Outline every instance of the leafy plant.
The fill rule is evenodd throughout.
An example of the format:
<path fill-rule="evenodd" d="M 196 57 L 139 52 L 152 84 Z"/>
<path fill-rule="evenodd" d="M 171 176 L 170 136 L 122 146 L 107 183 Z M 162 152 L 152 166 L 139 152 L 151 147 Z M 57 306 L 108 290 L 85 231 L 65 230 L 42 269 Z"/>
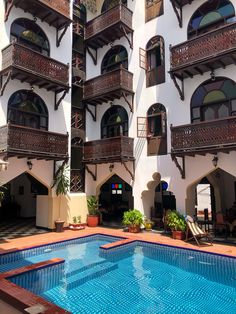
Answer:
<path fill-rule="evenodd" d="M 141 212 L 136 209 L 129 209 L 129 211 L 124 212 L 123 218 L 123 222 L 122 223 L 127 226 L 141 226 L 139 225 L 143 224 L 143 216 Z"/>
<path fill-rule="evenodd" d="M 185 232 L 186 230 L 186 222 L 183 215 L 178 212 L 174 210 L 171 210 L 167 212 L 166 217 L 166 221 L 167 225 L 171 230 L 176 231 L 181 231 Z"/>
<path fill-rule="evenodd" d="M 56 186 L 56 195 L 59 196 L 60 196 L 59 207 L 59 216 L 58 220 L 62 220 L 60 219 L 61 213 L 61 201 L 62 195 L 66 195 L 70 188 L 70 181 L 68 176 L 69 166 L 65 164 L 62 164 L 58 169 L 58 170 L 55 177 L 54 183 L 52 187 Z"/>
<path fill-rule="evenodd" d="M 89 215 L 93 215 L 96 216 L 100 214 L 99 211 L 99 203 L 96 197 L 97 196 L 92 195 L 92 196 L 87 197 L 87 203 L 89 214 Z"/>
<path fill-rule="evenodd" d="M 81 216 L 74 216 L 72 219 L 74 224 L 76 224 L 79 223 L 77 224 L 81 223 Z"/>

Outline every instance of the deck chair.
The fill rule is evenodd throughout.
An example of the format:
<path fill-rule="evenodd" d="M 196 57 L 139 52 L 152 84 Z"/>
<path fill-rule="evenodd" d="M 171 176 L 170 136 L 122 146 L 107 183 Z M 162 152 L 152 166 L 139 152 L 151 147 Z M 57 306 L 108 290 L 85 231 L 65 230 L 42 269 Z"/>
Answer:
<path fill-rule="evenodd" d="M 204 239 L 204 238 L 212 244 L 212 236 L 208 233 L 203 231 L 199 226 L 193 219 L 191 216 L 187 216 L 185 219 L 187 224 L 186 239 L 186 241 L 193 239 L 197 242 L 198 246 L 200 246 L 199 240 Z M 188 237 L 191 232 L 192 236 Z"/>

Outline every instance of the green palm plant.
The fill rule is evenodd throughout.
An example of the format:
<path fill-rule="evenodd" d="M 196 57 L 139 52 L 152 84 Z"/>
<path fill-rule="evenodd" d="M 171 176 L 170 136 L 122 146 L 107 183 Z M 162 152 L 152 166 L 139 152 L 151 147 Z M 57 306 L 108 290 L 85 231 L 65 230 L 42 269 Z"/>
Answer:
<path fill-rule="evenodd" d="M 56 186 L 56 195 L 59 196 L 60 196 L 59 205 L 59 216 L 58 220 L 62 220 L 60 219 L 61 215 L 61 203 L 62 195 L 66 195 L 70 188 L 70 181 L 68 175 L 69 170 L 69 166 L 66 164 L 62 164 L 58 169 L 58 170 L 55 177 L 54 183 L 52 187 Z"/>
<path fill-rule="evenodd" d="M 87 205 L 88 207 L 89 215 L 99 215 L 99 203 L 96 197 L 97 196 L 92 195 L 88 197 L 87 198 Z"/>

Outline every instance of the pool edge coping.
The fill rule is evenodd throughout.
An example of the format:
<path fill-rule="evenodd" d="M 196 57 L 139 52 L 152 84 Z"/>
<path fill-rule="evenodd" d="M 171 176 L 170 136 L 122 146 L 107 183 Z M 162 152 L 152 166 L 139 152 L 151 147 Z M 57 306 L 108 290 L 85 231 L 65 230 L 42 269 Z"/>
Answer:
<path fill-rule="evenodd" d="M 236 259 L 236 256 L 233 256 L 224 254 L 205 251 L 200 250 L 196 248 L 190 248 L 157 242 L 149 241 L 140 239 L 134 237 L 136 236 L 129 237 L 129 235 L 123 237 L 118 235 L 112 235 L 108 233 L 102 232 L 93 233 L 74 237 L 64 240 L 46 243 L 40 245 L 24 247 L 15 250 L 13 249 L 3 253 L 0 253 L 0 257 L 9 254 L 13 254 L 18 252 L 25 251 L 36 248 L 39 248 L 51 245 L 69 242 L 74 240 L 88 238 L 94 236 L 105 236 L 115 238 L 119 238 L 119 240 L 99 247 L 99 249 L 106 251 L 116 248 L 135 243 L 145 243 L 157 246 L 161 246 L 179 249 L 182 249 L 186 251 L 191 251 L 223 257 L 234 259 Z M 26 289 L 23 288 L 10 282 L 10 281 L 6 279 L 15 275 L 2 277 L 3 275 L 11 272 L 10 271 L 0 274 L 0 295 L 1 299 L 17 309 L 22 310 L 22 307 L 19 308 L 19 304 L 23 305 L 24 303 L 25 308 L 29 306 L 25 303 L 17 298 L 18 294 L 10 293 L 6 293 L 5 289 L 7 284 L 10 291 L 15 290 L 22 291 L 23 294 L 29 297 L 25 299 L 35 300 L 31 306 L 37 304 L 36 301 L 37 300 L 49 307 L 45 312 L 45 314 L 56 313 L 60 314 L 63 313 L 71 313 L 64 309 L 59 307 L 55 304 L 50 302 L 45 299 L 40 297 Z M 22 269 L 27 267 L 31 268 L 23 272 L 26 273 L 34 270 L 41 269 L 36 266 L 39 263 L 35 263 L 24 267 Z M 50 267 L 56 264 L 49 264 L 40 268 Z M 16 268 L 18 269 L 14 269 L 15 272 L 19 271 L 21 268 Z M 8 302 L 13 299 L 14 304 Z M 4 290 L 1 287 L 2 284 L 5 287 Z M 46 261 L 40 263 L 42 263 L 50 261 L 51 260 Z M 16 276 L 21 274 L 19 272 Z M 52 309 L 55 312 L 51 312 Z M 59 262 L 60 264 L 63 260 Z"/>

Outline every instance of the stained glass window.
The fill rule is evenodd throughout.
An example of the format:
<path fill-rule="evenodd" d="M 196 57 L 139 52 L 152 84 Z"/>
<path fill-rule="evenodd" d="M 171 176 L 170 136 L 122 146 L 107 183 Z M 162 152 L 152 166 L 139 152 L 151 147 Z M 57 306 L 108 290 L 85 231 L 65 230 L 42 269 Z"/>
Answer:
<path fill-rule="evenodd" d="M 107 110 L 104 115 L 101 122 L 101 138 L 109 138 L 123 135 L 124 136 L 128 136 L 128 115 L 126 111 L 123 107 L 119 106 L 113 106 Z"/>
<path fill-rule="evenodd" d="M 13 124 L 27 126 L 33 128 L 48 130 L 48 113 L 47 108 L 43 100 L 36 94 L 28 90 L 21 90 L 14 93 L 10 98 L 8 104 L 8 120 Z"/>
<path fill-rule="evenodd" d="M 198 35 L 206 32 L 217 27 L 226 23 L 234 22 L 235 12 L 234 7 L 229 0 L 208 0 L 202 5 L 197 9 L 191 18 L 188 27 L 188 38 L 194 37 Z"/>
<path fill-rule="evenodd" d="M 230 79 L 227 79 L 219 77 L 213 81 L 209 80 L 200 85 L 194 93 L 192 97 L 191 104 L 191 119 L 192 123 L 196 123 L 196 122 L 222 118 L 230 116 L 235 115 L 236 111 L 235 112 L 236 107 L 235 103 L 236 99 L 236 86 L 235 82 Z"/>
<path fill-rule="evenodd" d="M 120 66 L 128 70 L 128 56 L 127 51 L 124 47 L 119 45 L 112 48 L 107 52 L 103 59 L 101 67 L 101 73 L 103 74 L 120 68 Z"/>
<path fill-rule="evenodd" d="M 17 19 L 12 23 L 11 28 L 11 42 L 16 41 L 32 49 L 45 55 L 49 56 L 50 54 L 49 42 L 46 35 L 42 30 L 35 22 L 27 19 L 21 18 Z"/>

